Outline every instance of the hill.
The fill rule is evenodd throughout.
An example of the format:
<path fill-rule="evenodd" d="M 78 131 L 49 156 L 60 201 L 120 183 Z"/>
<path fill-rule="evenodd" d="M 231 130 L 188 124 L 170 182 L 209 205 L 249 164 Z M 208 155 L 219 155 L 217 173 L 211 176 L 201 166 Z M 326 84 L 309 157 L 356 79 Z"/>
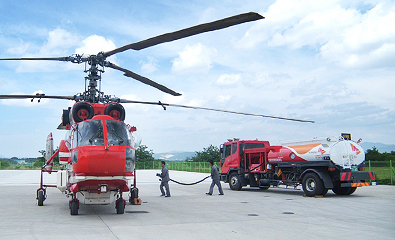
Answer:
<path fill-rule="evenodd" d="M 391 151 L 395 151 L 395 145 L 393 144 L 390 145 L 381 143 L 366 142 L 362 142 L 361 145 L 364 148 L 365 152 L 369 149 L 372 149 L 373 147 L 377 147 L 376 148 L 380 153 L 384 153 L 385 152 L 390 153 Z"/>

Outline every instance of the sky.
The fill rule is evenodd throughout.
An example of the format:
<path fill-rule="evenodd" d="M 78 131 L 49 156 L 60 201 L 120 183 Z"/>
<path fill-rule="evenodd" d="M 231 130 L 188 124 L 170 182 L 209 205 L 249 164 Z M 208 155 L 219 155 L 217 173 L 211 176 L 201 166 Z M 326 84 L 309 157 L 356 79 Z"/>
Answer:
<path fill-rule="evenodd" d="M 165 0 L 154 1 L 110 1 L 1 1 L 0 6 L 0 58 L 18 57 L 62 57 L 74 54 L 96 54 L 162 34 L 247 12 L 257 12 L 266 19 L 241 24 L 220 30 L 201 34 L 137 51 L 130 50 L 111 56 L 108 61 L 147 77 L 183 95 L 175 97 L 124 76 L 122 72 L 107 68 L 102 76 L 101 90 L 106 94 L 133 100 L 162 102 L 310 120 L 316 123 L 305 123 L 258 117 L 180 108 L 130 104 L 124 104 L 126 111 L 125 122 L 137 128 L 137 138 L 155 153 L 174 151 L 200 151 L 211 145 L 217 146 L 231 138 L 269 140 L 273 146 L 279 142 L 338 136 L 344 132 L 351 133 L 355 140 L 361 138 L 366 142 L 380 142 L 386 144 L 395 144 L 395 2 L 370 0 L 362 1 L 321 0 L 217 1 L 196 0 L 186 1 Z M 39 102 L 27 100 L 0 100 L 0 157 L 39 157 L 38 151 L 44 149 L 47 134 L 53 133 L 56 148 L 65 135 L 65 130 L 56 130 L 61 121 L 62 110 L 72 106 L 74 102 L 65 100 L 43 99 Z M 0 61 L 0 94 L 34 94 L 38 92 L 48 95 L 73 95 L 84 91 L 85 65 L 66 62 L 44 61 Z"/>

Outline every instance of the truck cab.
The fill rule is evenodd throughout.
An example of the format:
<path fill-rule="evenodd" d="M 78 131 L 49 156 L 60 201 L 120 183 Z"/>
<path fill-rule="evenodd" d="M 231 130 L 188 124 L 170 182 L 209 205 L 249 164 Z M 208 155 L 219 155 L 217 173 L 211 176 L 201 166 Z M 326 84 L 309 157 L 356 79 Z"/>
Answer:
<path fill-rule="evenodd" d="M 238 190 L 243 186 L 251 185 L 252 186 L 259 186 L 253 181 L 246 181 L 250 179 L 249 176 L 241 178 L 237 176 L 247 173 L 259 173 L 268 172 L 266 171 L 268 153 L 270 149 L 270 144 L 268 141 L 246 140 L 232 139 L 234 140 L 229 140 L 221 146 L 221 180 L 225 182 L 230 182 L 231 189 Z"/>

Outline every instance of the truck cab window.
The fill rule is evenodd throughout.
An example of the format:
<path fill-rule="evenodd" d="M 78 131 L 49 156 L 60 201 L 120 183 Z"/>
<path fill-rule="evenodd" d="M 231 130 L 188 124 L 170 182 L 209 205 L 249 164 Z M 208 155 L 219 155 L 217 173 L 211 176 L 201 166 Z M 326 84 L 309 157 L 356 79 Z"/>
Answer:
<path fill-rule="evenodd" d="M 227 145 L 223 147 L 225 147 L 225 158 L 231 155 L 231 145 Z"/>
<path fill-rule="evenodd" d="M 232 146 L 232 154 L 236 153 L 237 149 L 237 143 L 233 143 Z"/>

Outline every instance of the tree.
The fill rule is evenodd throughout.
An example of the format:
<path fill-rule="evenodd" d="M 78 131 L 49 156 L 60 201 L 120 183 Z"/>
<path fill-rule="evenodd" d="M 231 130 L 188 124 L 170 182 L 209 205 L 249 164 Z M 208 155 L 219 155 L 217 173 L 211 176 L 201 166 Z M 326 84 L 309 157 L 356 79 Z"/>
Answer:
<path fill-rule="evenodd" d="M 39 159 L 35 161 L 32 166 L 35 168 L 39 168 L 43 166 L 45 162 L 41 160 L 39 160 Z"/>
<path fill-rule="evenodd" d="M 365 158 L 366 160 L 375 161 L 381 161 L 385 160 L 383 155 L 380 153 L 376 147 L 371 148 L 373 149 L 368 149 L 365 154 Z"/>
<path fill-rule="evenodd" d="M 33 163 L 33 167 L 35 168 L 38 167 L 42 167 L 45 163 L 45 150 L 39 150 L 41 151 L 37 151 L 42 155 L 41 157 L 37 157 L 37 160 Z"/>
<path fill-rule="evenodd" d="M 191 158 L 187 158 L 186 161 L 201 162 L 206 162 L 212 160 L 213 162 L 217 162 L 220 161 L 220 149 L 216 146 L 210 145 L 209 147 L 205 148 L 203 148 L 203 151 L 197 151 L 195 156 Z"/>
<path fill-rule="evenodd" d="M 147 151 L 148 147 L 144 145 L 140 145 L 136 150 L 135 155 L 136 162 L 142 162 L 155 161 L 154 157 L 153 156 L 153 150 L 148 150 Z"/>
<path fill-rule="evenodd" d="M 371 148 L 373 149 L 368 149 L 365 154 L 365 157 L 366 161 L 386 161 L 395 160 L 395 151 L 391 151 L 390 153 L 384 152 L 385 153 L 380 153 L 376 147 Z"/>
<path fill-rule="evenodd" d="M 40 162 L 43 158 L 44 160 L 42 161 L 45 161 L 46 155 L 46 150 L 40 150 L 38 151 L 42 156 L 43 157 L 39 157 L 36 159 L 41 159 Z M 54 165 L 58 165 L 59 163 L 59 154 L 57 154 L 53 159 L 53 161 Z M 58 151 L 59 147 L 57 147 L 54 152 Z M 52 156 L 51 154 L 50 158 Z"/>
<path fill-rule="evenodd" d="M 6 159 L 1 159 L 1 168 L 6 168 L 10 166 L 10 162 Z"/>

